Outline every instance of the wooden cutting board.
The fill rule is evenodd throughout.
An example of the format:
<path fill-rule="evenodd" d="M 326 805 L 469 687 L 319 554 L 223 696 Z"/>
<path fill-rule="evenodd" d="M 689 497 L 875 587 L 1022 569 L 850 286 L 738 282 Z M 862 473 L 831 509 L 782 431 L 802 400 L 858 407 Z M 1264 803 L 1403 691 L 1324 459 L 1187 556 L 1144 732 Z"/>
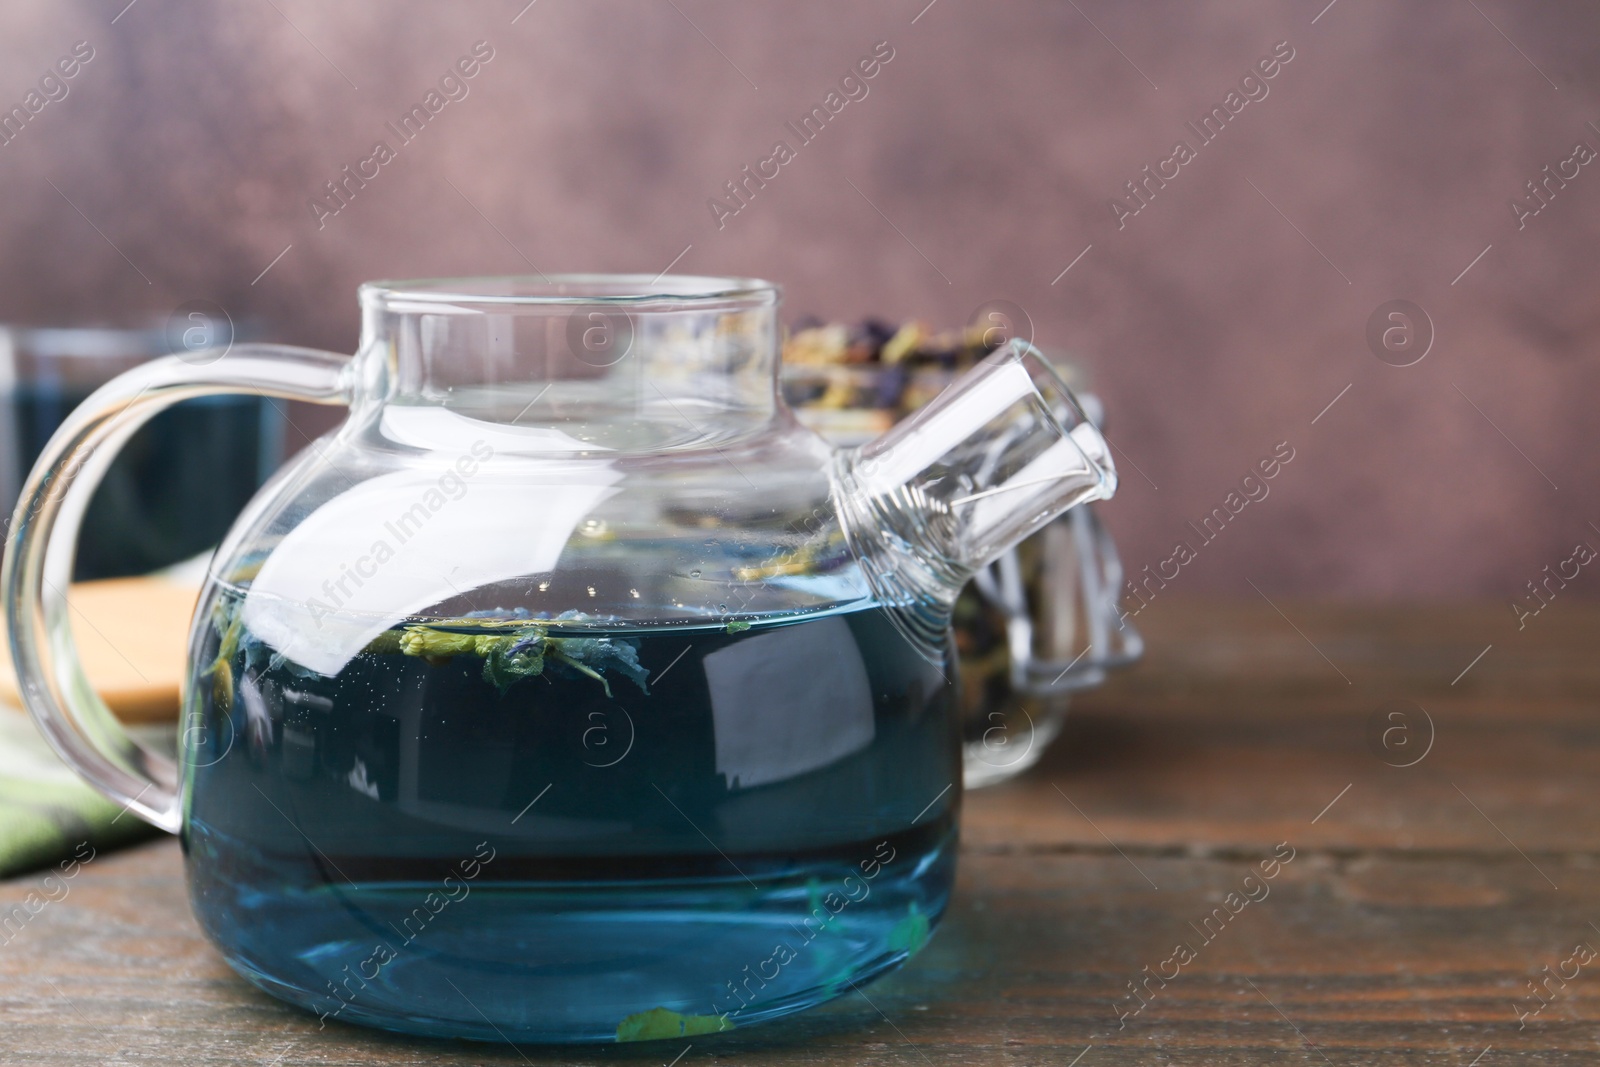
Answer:
<path fill-rule="evenodd" d="M 184 680 L 187 633 L 200 590 L 164 579 L 142 577 L 75 583 L 67 591 L 73 632 L 89 681 L 118 717 L 127 722 L 157 722 L 177 719 Z M 7 646 L 0 645 L 0 700 L 20 705 L 20 693 Z"/>

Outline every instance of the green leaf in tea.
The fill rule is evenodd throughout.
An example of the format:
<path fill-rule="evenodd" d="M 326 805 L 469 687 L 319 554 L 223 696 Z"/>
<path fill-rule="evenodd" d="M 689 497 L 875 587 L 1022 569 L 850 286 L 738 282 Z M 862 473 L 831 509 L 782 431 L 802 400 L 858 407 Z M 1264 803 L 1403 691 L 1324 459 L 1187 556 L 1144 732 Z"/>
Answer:
<path fill-rule="evenodd" d="M 628 1016 L 617 1026 L 616 1041 L 621 1042 L 660 1040 L 720 1032 L 734 1029 L 734 1023 L 725 1015 L 685 1015 L 660 1007 Z"/>
<path fill-rule="evenodd" d="M 648 673 L 639 662 L 637 648 L 630 642 L 608 638 L 551 636 L 546 626 L 525 626 L 511 633 L 465 633 L 422 625 L 407 626 L 393 644 L 393 650 L 440 665 L 456 655 L 473 655 L 483 659 L 483 677 L 503 694 L 517 681 L 542 674 L 548 665 L 598 680 L 608 697 L 613 695 L 606 672 L 615 672 L 627 678 L 646 694 Z M 368 646 L 368 652 L 390 652 L 389 642 L 381 639 Z"/>

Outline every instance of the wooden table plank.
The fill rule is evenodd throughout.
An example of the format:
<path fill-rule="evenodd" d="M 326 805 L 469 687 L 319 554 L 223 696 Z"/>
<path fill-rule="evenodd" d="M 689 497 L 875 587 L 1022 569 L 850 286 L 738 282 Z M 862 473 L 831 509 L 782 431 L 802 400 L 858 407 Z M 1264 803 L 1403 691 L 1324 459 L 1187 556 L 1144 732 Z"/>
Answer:
<path fill-rule="evenodd" d="M 1080 703 L 1061 742 L 1025 779 L 968 797 L 958 894 L 943 930 L 914 962 L 878 984 L 788 1021 L 693 1041 L 680 1064 L 718 1060 L 756 1064 L 1072 1064 L 1082 1067 L 1121 1064 L 1467 1064 L 1532 1063 L 1600 1063 L 1600 959 L 1588 966 L 1519 1030 L 1516 1004 L 1531 1005 L 1525 982 L 1568 957 L 1577 942 L 1600 943 L 1600 832 L 1590 799 L 1597 777 L 1600 611 L 1566 604 L 1521 637 L 1491 610 L 1377 612 L 1278 605 L 1350 678 L 1349 685 L 1267 605 L 1174 605 L 1141 619 L 1153 646 L 1147 663 Z M 667 1063 L 688 1044 L 512 1049 L 400 1038 L 316 1020 L 245 986 L 204 941 L 186 907 L 178 847 L 168 841 L 97 859 L 0 949 L 0 1063 L 364 1064 Z M 1415 767 L 1391 767 L 1368 741 L 1366 718 L 1392 698 L 1418 700 L 1435 719 L 1435 747 Z M 1284 840 L 1296 851 L 1260 899 L 1231 916 L 1224 899 Z M 1180 941 L 1196 952 L 1174 980 L 1149 982 L 1148 1005 L 1129 1018 L 1128 985 L 1163 965 Z M 0 911 L 41 885 L 36 876 L 0 884 Z M 1459 684 L 1449 682 L 1494 636 L 1493 626 L 1512 630 Z"/>
<path fill-rule="evenodd" d="M 1099 828 L 1115 840 L 1198 851 L 1248 847 L 1289 837 L 1318 848 L 1516 853 L 1498 828 L 1526 853 L 1600 851 L 1600 805 L 1591 804 L 1600 758 L 1600 610 L 1575 603 L 1520 636 L 1508 609 L 1434 609 L 1400 612 L 1280 605 L 1351 680 L 1348 685 L 1291 626 L 1264 605 L 1181 605 L 1140 621 L 1152 645 L 1149 661 L 1080 702 L 1047 766 L 1012 784 L 971 795 L 966 815 L 969 842 L 980 830 L 1017 844 L 1104 843 L 1104 838 L 1055 792 L 1059 785 Z M 1435 745 L 1425 758 L 1408 768 L 1402 751 L 1373 750 L 1367 720 L 1394 709 L 1410 713 L 1409 729 L 1419 745 L 1428 733 L 1419 707 L 1431 717 Z M 1495 637 L 1504 638 L 1458 684 L 1450 682 Z M 1351 790 L 1312 828 L 1305 824 L 1349 784 Z"/>

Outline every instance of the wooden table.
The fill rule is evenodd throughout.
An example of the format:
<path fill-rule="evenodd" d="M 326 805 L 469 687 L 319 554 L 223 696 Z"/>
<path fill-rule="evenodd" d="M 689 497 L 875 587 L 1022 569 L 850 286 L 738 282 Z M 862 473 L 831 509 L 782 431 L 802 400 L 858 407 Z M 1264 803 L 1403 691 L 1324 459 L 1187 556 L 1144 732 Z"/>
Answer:
<path fill-rule="evenodd" d="M 0 952 L 0 1064 L 640 1063 L 677 1063 L 1052 1064 L 1477 1064 L 1600 1063 L 1600 958 L 1566 982 L 1551 977 L 1538 1015 L 1527 982 L 1565 967 L 1580 943 L 1600 947 L 1600 718 L 1600 607 L 1555 603 L 1520 632 L 1508 606 L 1405 611 L 1256 603 L 1154 605 L 1140 618 L 1151 644 L 1147 662 L 1078 704 L 1063 740 L 1022 780 L 968 796 L 959 888 L 949 917 L 929 948 L 896 975 L 791 1021 L 692 1042 L 550 1050 L 408 1040 L 314 1020 L 237 980 L 201 937 L 185 903 L 178 848 L 171 840 L 100 858 Z M 1283 842 L 1295 856 L 1264 883 L 1259 866 Z M 0 884 L 0 901 L 18 901 L 39 879 Z M 1173 951 L 1183 941 L 1195 957 L 1180 966 Z"/>

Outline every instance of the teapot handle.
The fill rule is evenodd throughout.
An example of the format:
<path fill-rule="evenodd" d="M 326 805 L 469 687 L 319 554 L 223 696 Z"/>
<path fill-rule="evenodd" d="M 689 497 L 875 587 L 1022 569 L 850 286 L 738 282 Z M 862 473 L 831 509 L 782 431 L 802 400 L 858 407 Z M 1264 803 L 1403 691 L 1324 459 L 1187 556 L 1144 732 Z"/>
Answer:
<path fill-rule="evenodd" d="M 175 761 L 131 738 L 86 679 L 72 636 L 67 593 L 79 531 L 89 500 L 115 455 L 135 431 L 161 411 L 181 401 L 216 394 L 241 393 L 332 405 L 350 402 L 352 361 L 346 356 L 285 346 L 248 344 L 170 356 L 141 365 L 109 381 L 72 412 L 48 442 L 25 483 L 14 515 L 0 586 L 3 590 L 9 646 L 22 698 L 39 729 L 62 759 L 111 800 L 171 833 L 181 826 L 180 776 Z"/>

